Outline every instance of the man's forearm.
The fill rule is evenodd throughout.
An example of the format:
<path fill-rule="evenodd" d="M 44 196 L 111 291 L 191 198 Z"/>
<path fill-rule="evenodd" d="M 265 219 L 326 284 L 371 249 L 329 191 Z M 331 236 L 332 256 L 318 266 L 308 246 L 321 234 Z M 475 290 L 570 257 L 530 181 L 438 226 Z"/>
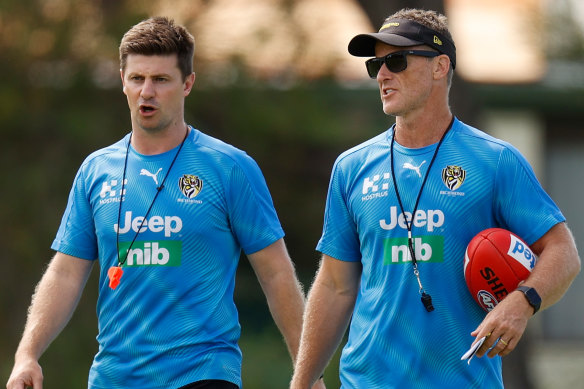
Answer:
<path fill-rule="evenodd" d="M 304 294 L 302 288 L 297 279 L 291 263 L 289 267 L 284 268 L 261 285 L 266 296 L 269 308 L 275 323 L 285 339 L 286 344 L 293 361 L 295 361 L 297 356 L 300 339 L 305 302 Z"/>
<path fill-rule="evenodd" d="M 91 262 L 83 260 L 66 258 L 59 252 L 52 261 L 35 290 L 28 312 L 27 320 L 21 341 L 15 355 L 15 359 L 24 358 L 33 358 L 37 360 L 68 322 L 78 302 L 87 279 L 91 268 Z M 70 260 L 75 261 L 83 261 L 71 266 L 66 263 Z"/>
<path fill-rule="evenodd" d="M 320 377 L 341 341 L 350 320 L 355 301 L 354 295 L 340 295 L 326 285 L 320 284 L 317 279 L 309 295 L 304 318 L 304 324 L 294 376 L 291 385 L 292 389 L 303 389 L 310 388 Z"/>

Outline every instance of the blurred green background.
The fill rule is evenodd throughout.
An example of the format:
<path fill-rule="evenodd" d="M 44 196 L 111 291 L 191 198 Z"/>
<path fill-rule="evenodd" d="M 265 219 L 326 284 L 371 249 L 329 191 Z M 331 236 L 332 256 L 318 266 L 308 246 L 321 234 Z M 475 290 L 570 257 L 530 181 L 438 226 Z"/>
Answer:
<path fill-rule="evenodd" d="M 0 163 L 3 188 L 0 192 L 0 262 L 3 268 L 0 294 L 0 385 L 7 380 L 12 367 L 13 355 L 26 319 L 26 310 L 35 287 L 53 253 L 49 247 L 56 233 L 74 175 L 86 155 L 121 138 L 130 130 L 129 113 L 117 70 L 117 47 L 122 34 L 135 23 L 152 14 L 174 7 L 174 13 L 190 10 L 183 21 L 198 38 L 198 14 L 208 15 L 210 7 L 246 2 L 213 0 L 183 1 L 97 0 L 3 0 L 0 4 L 0 111 L 1 134 Z M 333 52 L 328 63 L 317 73 L 290 68 L 262 70 L 248 64 L 239 53 L 219 59 L 195 53 L 196 84 L 186 104 L 187 123 L 248 152 L 262 168 L 286 234 L 286 241 L 301 281 L 308 290 L 320 260 L 314 248 L 320 236 L 327 187 L 332 164 L 339 153 L 385 130 L 394 121 L 381 112 L 377 88 L 373 81 L 336 72 L 343 57 Z M 453 111 L 467 123 L 479 126 L 484 109 L 517 109 L 538 111 L 547 123 L 562 119 L 563 139 L 569 136 L 584 117 L 584 81 L 572 88 L 551 88 L 545 80 L 523 85 L 496 85 L 469 82 L 457 77 L 452 92 Z M 243 377 L 245 388 L 285 388 L 291 375 L 290 361 L 282 341 L 272 321 L 259 286 L 247 261 L 242 258 L 237 280 L 236 296 L 242 325 Z M 88 370 L 97 347 L 95 309 L 98 273 L 95 269 L 71 322 L 41 358 L 47 388 L 85 388 Z M 344 5 L 352 16 L 358 9 L 361 20 L 376 26 L 388 14 L 406 5 L 444 10 L 448 1 L 393 1 L 389 7 L 385 1 L 323 1 L 322 6 Z M 561 33 L 572 37 L 563 54 L 569 63 L 580 63 L 584 52 L 582 36 L 563 22 Z M 288 16 L 301 1 L 255 1 Z M 338 387 L 338 354 L 324 374 L 328 387 Z M 517 350 L 519 368 L 506 369 L 524 381 L 517 388 L 531 387 L 522 370 L 526 355 Z M 217 42 L 229 46 L 224 37 L 216 36 Z M 201 52 L 212 52 L 202 41 Z M 302 55 L 302 40 L 295 54 Z"/>

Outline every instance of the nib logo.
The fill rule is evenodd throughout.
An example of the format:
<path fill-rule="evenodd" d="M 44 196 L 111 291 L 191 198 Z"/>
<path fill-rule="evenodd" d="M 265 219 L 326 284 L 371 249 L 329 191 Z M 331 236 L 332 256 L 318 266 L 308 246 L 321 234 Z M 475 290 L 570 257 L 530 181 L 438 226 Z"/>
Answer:
<path fill-rule="evenodd" d="M 127 257 L 124 267 L 143 266 L 181 266 L 182 241 L 165 241 L 143 242 L 136 241 L 132 246 L 131 250 L 127 251 L 131 242 L 120 242 L 120 258 L 124 258 L 127 252 Z"/>

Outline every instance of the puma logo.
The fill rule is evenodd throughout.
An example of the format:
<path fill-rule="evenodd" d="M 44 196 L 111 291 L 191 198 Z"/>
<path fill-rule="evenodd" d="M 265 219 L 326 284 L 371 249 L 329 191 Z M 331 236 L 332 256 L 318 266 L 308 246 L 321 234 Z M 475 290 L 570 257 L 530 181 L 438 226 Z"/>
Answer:
<path fill-rule="evenodd" d="M 426 163 L 425 159 L 419 166 L 415 166 L 412 164 L 408 162 L 404 163 L 402 167 L 405 169 L 407 169 L 415 171 L 420 178 L 422 177 L 420 170 L 420 168 Z"/>
<path fill-rule="evenodd" d="M 159 168 L 157 172 L 154 174 L 145 169 L 141 169 L 140 174 L 140 175 L 144 175 L 152 178 L 157 186 L 159 185 L 158 181 L 157 176 L 160 172 L 162 169 L 163 168 Z"/>

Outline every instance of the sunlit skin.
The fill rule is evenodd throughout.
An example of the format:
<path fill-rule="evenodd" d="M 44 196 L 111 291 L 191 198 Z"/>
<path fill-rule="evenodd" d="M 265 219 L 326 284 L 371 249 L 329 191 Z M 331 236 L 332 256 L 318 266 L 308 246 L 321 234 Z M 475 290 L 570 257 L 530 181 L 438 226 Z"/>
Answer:
<path fill-rule="evenodd" d="M 407 68 L 403 71 L 396 73 L 390 72 L 385 64 L 381 67 L 376 79 L 378 83 L 384 113 L 396 117 L 396 141 L 405 146 L 415 148 L 426 146 L 437 142 L 448 125 L 452 117 L 448 103 L 448 94 L 447 75 L 450 62 L 446 55 L 442 55 L 432 58 L 410 55 L 407 58 Z M 404 50 L 431 50 L 425 46 L 397 47 L 377 42 L 375 48 L 375 57 L 382 57 L 388 54 Z"/>
<path fill-rule="evenodd" d="M 132 145 L 139 152 L 145 154 L 157 154 L 167 151 L 180 144 L 187 130 L 187 126 L 184 120 L 184 99 L 190 94 L 196 76 L 193 72 L 184 79 L 178 67 L 178 60 L 176 55 L 129 55 L 126 64 L 126 68 L 121 70 L 121 74 L 124 94 L 126 95 L 130 111 L 133 134 L 132 139 Z"/>

